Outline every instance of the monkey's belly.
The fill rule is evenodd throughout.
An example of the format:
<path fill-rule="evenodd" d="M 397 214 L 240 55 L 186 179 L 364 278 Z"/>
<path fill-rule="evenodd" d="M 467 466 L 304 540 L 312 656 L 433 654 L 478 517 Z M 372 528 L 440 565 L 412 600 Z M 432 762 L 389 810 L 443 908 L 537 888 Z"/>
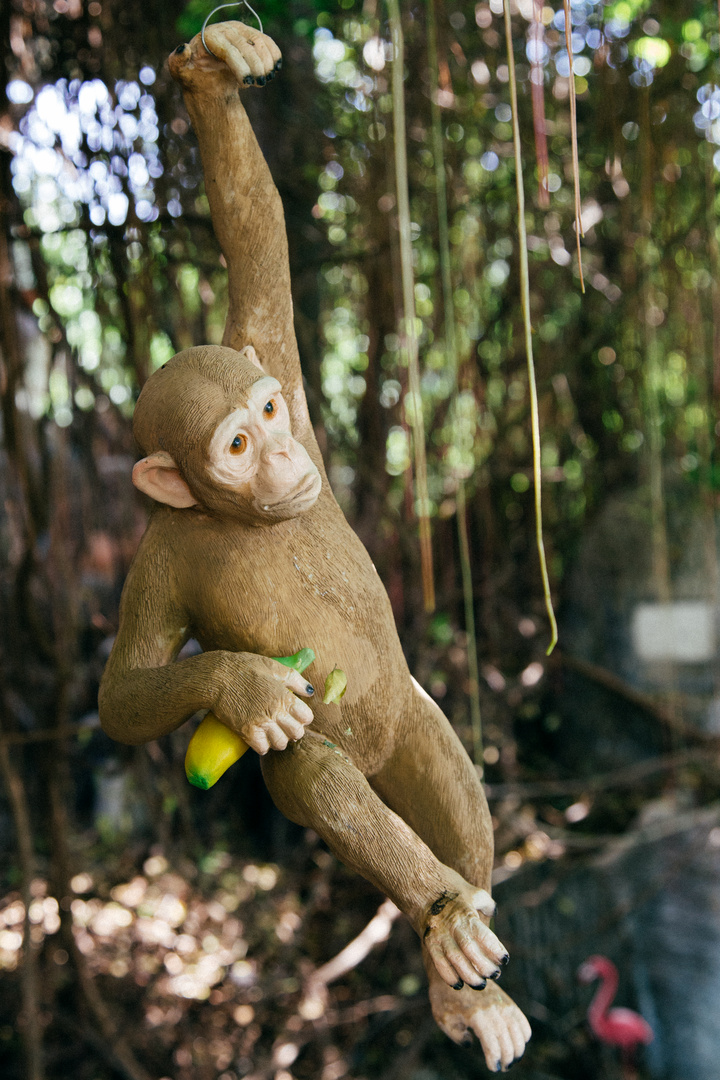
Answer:
<path fill-rule="evenodd" d="M 345 543 L 283 546 L 271 558 L 250 552 L 244 562 L 216 551 L 207 552 L 213 572 L 197 585 L 203 603 L 195 605 L 194 633 L 204 648 L 254 652 L 271 656 L 291 655 L 303 646 L 313 648 L 317 659 L 305 673 L 317 691 L 310 703 L 316 718 L 313 727 L 344 748 L 356 765 L 368 776 L 377 771 L 391 753 L 398 721 L 411 702 L 412 688 L 387 595 L 365 551 L 348 527 L 351 539 Z M 348 681 L 346 694 L 339 704 L 322 705 L 322 691 L 325 678 L 335 665 L 345 671 Z"/>

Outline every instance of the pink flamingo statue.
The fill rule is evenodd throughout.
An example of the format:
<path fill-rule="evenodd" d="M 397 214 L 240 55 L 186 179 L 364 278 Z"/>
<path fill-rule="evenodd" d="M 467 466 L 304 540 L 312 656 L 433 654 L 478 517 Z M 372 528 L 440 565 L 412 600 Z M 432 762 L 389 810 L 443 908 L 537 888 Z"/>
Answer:
<path fill-rule="evenodd" d="M 607 1045 L 620 1047 L 621 1052 L 623 1080 L 632 1080 L 637 1075 L 634 1065 L 634 1055 L 639 1044 L 648 1044 L 654 1039 L 654 1032 L 645 1019 L 633 1010 L 621 1007 L 609 1008 L 616 994 L 618 986 L 618 972 L 616 967 L 607 957 L 596 955 L 588 958 L 578 970 L 578 980 L 586 984 L 598 978 L 602 979 L 601 984 L 588 1009 L 587 1015 L 590 1028 L 599 1040 Z"/>

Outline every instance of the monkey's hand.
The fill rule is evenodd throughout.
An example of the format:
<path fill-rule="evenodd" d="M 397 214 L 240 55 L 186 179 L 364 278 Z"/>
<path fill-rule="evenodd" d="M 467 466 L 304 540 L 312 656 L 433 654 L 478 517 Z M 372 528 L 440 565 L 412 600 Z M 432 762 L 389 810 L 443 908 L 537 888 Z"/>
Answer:
<path fill-rule="evenodd" d="M 464 983 L 479 990 L 485 988 L 487 978 L 497 979 L 500 974 L 500 966 L 508 960 L 507 951 L 495 935 L 482 920 L 480 914 L 489 920 L 495 909 L 494 902 L 487 891 L 470 886 L 462 877 L 449 870 L 452 877 L 449 887 L 429 905 L 424 914 L 424 927 L 421 931 L 422 940 L 441 978 L 450 986 L 460 990 Z"/>
<path fill-rule="evenodd" d="M 284 750 L 290 741 L 302 739 L 305 727 L 313 721 L 313 711 L 295 695 L 312 696 L 314 689 L 301 674 L 270 658 L 251 653 L 228 653 L 223 658 L 217 681 L 218 685 L 212 704 L 213 713 L 260 755 L 266 754 L 269 749 Z"/>
<path fill-rule="evenodd" d="M 205 31 L 205 46 L 199 33 L 189 44 L 180 45 L 171 55 L 168 62 L 172 76 L 188 87 L 196 76 L 225 70 L 231 82 L 235 82 L 242 87 L 254 85 L 263 85 L 275 76 L 282 63 L 280 50 L 272 39 L 258 30 L 232 20 L 208 26 Z"/>

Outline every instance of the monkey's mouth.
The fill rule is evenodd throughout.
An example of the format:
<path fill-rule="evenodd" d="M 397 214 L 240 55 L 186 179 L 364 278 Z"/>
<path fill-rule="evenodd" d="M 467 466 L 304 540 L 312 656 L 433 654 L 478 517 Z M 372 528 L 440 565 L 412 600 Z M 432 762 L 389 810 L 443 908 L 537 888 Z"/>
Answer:
<path fill-rule="evenodd" d="M 308 507 L 314 503 L 319 495 L 322 485 L 322 480 L 317 470 L 314 469 L 303 478 L 298 486 L 288 500 L 288 502 L 293 504 L 300 503 L 306 504 Z"/>
<path fill-rule="evenodd" d="M 287 496 L 273 503 L 263 505 L 263 510 L 272 513 L 283 512 L 300 513 L 310 508 L 318 498 L 322 486 L 322 482 L 319 472 L 314 469 L 302 478 L 296 488 Z"/>

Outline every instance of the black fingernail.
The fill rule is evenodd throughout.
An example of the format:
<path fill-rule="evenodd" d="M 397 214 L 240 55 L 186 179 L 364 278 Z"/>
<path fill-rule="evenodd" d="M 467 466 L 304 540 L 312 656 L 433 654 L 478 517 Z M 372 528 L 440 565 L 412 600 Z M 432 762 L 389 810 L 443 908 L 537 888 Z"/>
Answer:
<path fill-rule="evenodd" d="M 453 989 L 458 990 L 462 989 L 464 985 L 463 980 L 459 979 L 453 986 Z"/>
<path fill-rule="evenodd" d="M 310 683 L 306 684 L 306 692 L 309 694 L 314 694 L 314 688 Z"/>
<path fill-rule="evenodd" d="M 487 981 L 486 979 L 482 979 L 481 982 L 471 987 L 477 991 L 481 991 L 485 989 Z"/>
<path fill-rule="evenodd" d="M 244 77 L 243 81 L 245 85 L 250 85 L 254 83 L 254 79 L 251 75 L 247 75 L 249 76 Z"/>
<path fill-rule="evenodd" d="M 266 76 L 262 76 L 258 77 L 257 82 L 258 85 L 263 86 L 266 84 L 267 80 Z"/>

